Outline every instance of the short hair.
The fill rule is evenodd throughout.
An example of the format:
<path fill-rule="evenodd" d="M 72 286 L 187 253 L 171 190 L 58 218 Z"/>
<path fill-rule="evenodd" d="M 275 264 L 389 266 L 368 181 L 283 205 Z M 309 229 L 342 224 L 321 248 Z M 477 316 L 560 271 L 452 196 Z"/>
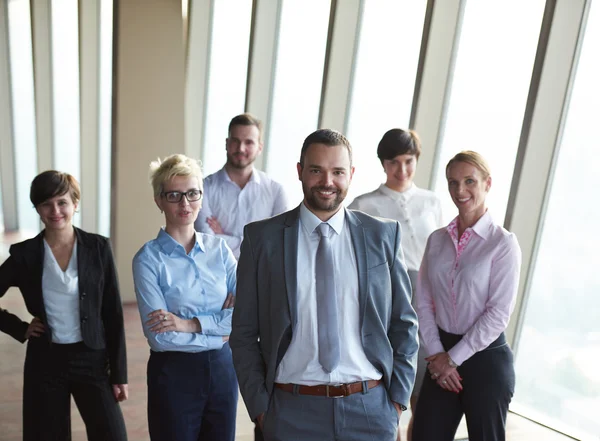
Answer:
<path fill-rule="evenodd" d="M 262 141 L 263 126 L 262 121 L 253 115 L 249 113 L 244 113 L 234 117 L 230 122 L 228 128 L 228 135 L 229 137 L 234 126 L 254 126 L 258 128 L 259 134 L 259 141 L 263 142 Z"/>
<path fill-rule="evenodd" d="M 30 189 L 30 200 L 35 208 L 40 204 L 51 198 L 69 193 L 73 203 L 78 203 L 80 199 L 81 195 L 79 182 L 70 174 L 53 170 L 48 170 L 37 175 L 32 181 Z"/>
<path fill-rule="evenodd" d="M 383 160 L 391 160 L 400 155 L 408 154 L 409 155 L 414 155 L 418 160 L 421 153 L 421 141 L 416 131 L 412 130 L 406 130 L 395 128 L 386 132 L 379 143 L 377 150 L 377 155 L 383 165 Z"/>
<path fill-rule="evenodd" d="M 474 151 L 466 150 L 467 151 L 462 151 L 454 156 L 448 163 L 446 167 L 446 177 L 451 166 L 455 163 L 460 162 L 467 163 L 477 168 L 482 174 L 484 179 L 487 179 L 491 174 L 491 170 L 487 162 L 482 155 Z"/>
<path fill-rule="evenodd" d="M 323 144 L 331 147 L 341 145 L 345 146 L 348 152 L 350 161 L 350 165 L 352 165 L 352 148 L 348 139 L 338 131 L 330 129 L 320 129 L 308 135 L 308 136 L 304 141 L 301 151 L 300 159 L 299 163 L 302 168 L 304 165 L 304 159 L 308 148 L 313 144 Z"/>
<path fill-rule="evenodd" d="M 200 187 L 202 187 L 202 169 L 199 161 L 186 156 L 182 154 L 174 154 L 166 157 L 162 161 L 160 158 L 150 163 L 150 179 L 153 189 L 155 198 L 162 193 L 164 183 L 177 176 L 188 177 L 197 177 L 199 182 Z"/>

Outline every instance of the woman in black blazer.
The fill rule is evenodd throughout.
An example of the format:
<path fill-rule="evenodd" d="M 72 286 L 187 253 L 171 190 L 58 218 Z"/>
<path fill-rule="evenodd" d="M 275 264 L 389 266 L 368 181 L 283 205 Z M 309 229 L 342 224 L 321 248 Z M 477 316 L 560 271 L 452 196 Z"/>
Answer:
<path fill-rule="evenodd" d="M 51 440 L 71 440 L 70 417 L 70 396 L 72 395 L 85 423 L 89 441 L 122 441 L 127 439 L 124 421 L 118 402 L 128 399 L 126 355 L 123 316 L 116 271 L 108 239 L 73 227 L 72 220 L 80 198 L 79 184 L 71 175 L 55 171 L 46 171 L 35 178 L 31 185 L 30 198 L 45 226 L 44 230 L 36 237 L 11 246 L 9 258 L 0 266 L 0 298 L 12 286 L 19 287 L 28 310 L 34 317 L 30 324 L 5 310 L 0 309 L 0 330 L 21 342 L 28 340 L 24 372 L 23 409 L 23 437 L 24 441 Z"/>

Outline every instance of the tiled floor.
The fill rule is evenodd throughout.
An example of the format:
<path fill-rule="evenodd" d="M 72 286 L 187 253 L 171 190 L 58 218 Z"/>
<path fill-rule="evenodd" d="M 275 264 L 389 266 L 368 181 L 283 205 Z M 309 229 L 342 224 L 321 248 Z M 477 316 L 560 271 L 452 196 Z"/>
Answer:
<path fill-rule="evenodd" d="M 125 305 L 125 311 L 129 372 L 129 381 L 130 399 L 122 405 L 130 441 L 148 441 L 146 414 L 146 364 L 148 357 L 148 347 L 142 333 L 137 309 L 135 305 Z M 5 334 L 0 333 L 0 441 L 17 441 L 21 439 L 21 406 L 22 374 L 25 346 Z M 542 440 L 547 441 L 564 441 L 569 439 L 511 413 L 508 419 L 508 441 L 519 441 Z M 19 315 L 24 320 L 29 320 L 30 316 L 26 312 L 19 292 L 12 288 L 0 301 L 1 307 Z M 238 408 L 238 421 L 236 441 L 253 441 L 253 427 L 249 420 L 241 398 Z M 74 405 L 72 412 L 73 441 L 82 441 L 86 439 L 83 424 Z M 14 237 L 3 239 L 0 232 L 0 263 L 6 258 L 8 249 L 5 244 L 12 241 Z M 410 413 L 405 412 L 401 421 L 403 437 Z M 467 433 L 463 425 L 459 430 L 459 437 Z"/>

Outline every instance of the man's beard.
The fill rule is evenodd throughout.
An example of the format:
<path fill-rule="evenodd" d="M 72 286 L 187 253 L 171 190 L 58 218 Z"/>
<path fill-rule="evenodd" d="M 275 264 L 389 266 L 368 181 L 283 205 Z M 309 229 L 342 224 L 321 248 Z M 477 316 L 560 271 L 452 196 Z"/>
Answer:
<path fill-rule="evenodd" d="M 343 190 L 334 186 L 330 187 L 318 186 L 307 188 L 303 184 L 303 189 L 306 202 L 309 207 L 319 211 L 332 212 L 337 210 L 344 200 L 347 194 L 347 189 Z M 330 191 L 335 193 L 335 198 L 325 201 L 320 199 L 316 194 L 319 191 Z"/>
<path fill-rule="evenodd" d="M 227 154 L 227 164 L 235 168 L 241 169 L 245 168 L 250 165 L 255 161 L 256 157 L 242 155 L 238 156 L 234 154 L 233 155 Z"/>

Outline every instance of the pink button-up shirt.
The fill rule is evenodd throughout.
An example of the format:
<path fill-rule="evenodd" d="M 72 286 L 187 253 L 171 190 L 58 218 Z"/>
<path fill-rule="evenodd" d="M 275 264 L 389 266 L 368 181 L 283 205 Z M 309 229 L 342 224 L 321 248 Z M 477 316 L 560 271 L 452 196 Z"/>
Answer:
<path fill-rule="evenodd" d="M 439 337 L 438 327 L 449 333 L 463 335 L 462 339 L 448 352 L 452 360 L 459 365 L 497 339 L 506 328 L 515 303 L 519 280 L 521 260 L 521 252 L 515 235 L 495 223 L 487 211 L 473 227 L 467 229 L 458 240 L 458 218 L 454 219 L 447 227 L 437 230 L 429 237 L 419 273 L 416 294 L 416 308 L 419 320 L 421 341 L 429 355 L 445 352 Z"/>

